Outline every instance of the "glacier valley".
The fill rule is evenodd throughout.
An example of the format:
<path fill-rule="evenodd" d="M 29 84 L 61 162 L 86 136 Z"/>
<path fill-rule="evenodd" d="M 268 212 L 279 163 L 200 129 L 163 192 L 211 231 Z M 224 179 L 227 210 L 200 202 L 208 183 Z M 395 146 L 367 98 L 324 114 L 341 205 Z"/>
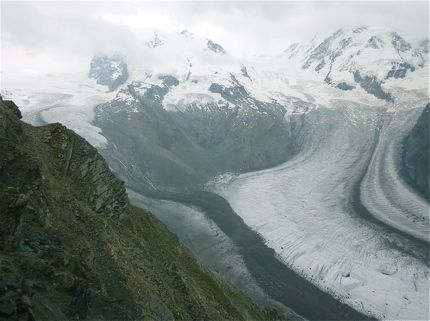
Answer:
<path fill-rule="evenodd" d="M 407 40 L 398 32 L 379 28 L 357 27 L 315 37 L 311 41 L 292 45 L 277 55 L 239 59 L 213 40 L 201 38 L 185 30 L 177 34 L 153 32 L 142 34 L 133 52 L 99 53 L 91 60 L 90 69 L 73 75 L 46 76 L 43 80 L 5 78 L 1 96 L 15 101 L 22 111 L 24 121 L 38 125 L 58 121 L 80 134 L 99 150 L 111 168 L 126 184 L 131 202 L 149 209 L 192 249 L 201 262 L 250 295 L 258 302 L 287 311 L 291 310 L 306 319 L 357 320 L 376 318 L 386 320 L 429 320 L 429 314 L 429 60 L 429 40 Z"/>

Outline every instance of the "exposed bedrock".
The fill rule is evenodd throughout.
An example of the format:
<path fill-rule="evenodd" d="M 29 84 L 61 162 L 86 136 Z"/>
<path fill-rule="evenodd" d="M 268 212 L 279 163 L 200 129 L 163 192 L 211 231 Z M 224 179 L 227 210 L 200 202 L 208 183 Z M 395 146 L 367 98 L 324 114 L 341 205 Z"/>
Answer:
<path fill-rule="evenodd" d="M 256 101 L 247 96 L 242 96 L 241 88 L 219 88 L 224 92 L 230 92 L 229 99 L 235 102 L 236 107 L 209 103 L 202 108 L 190 104 L 185 111 L 175 111 L 165 110 L 162 105 L 162 98 L 167 92 L 167 85 L 153 86 L 140 96 L 134 88 L 128 88 L 135 99 L 125 106 L 123 101 L 114 100 L 98 108 L 95 124 L 100 127 L 110 143 L 106 150 L 100 151 L 112 167 L 129 185 L 140 190 L 178 190 L 201 189 L 210 178 L 228 171 L 247 171 L 276 165 L 286 160 L 291 152 L 290 125 L 284 121 L 282 110 L 275 106 Z"/>
<path fill-rule="evenodd" d="M 97 55 L 93 57 L 90 66 L 90 70 L 88 76 L 96 80 L 97 84 L 108 86 L 110 91 L 115 90 L 119 86 L 126 82 L 129 76 L 126 62 L 124 61 L 124 57 L 120 55 L 114 55 L 111 57 L 104 55 Z"/>
<path fill-rule="evenodd" d="M 418 119 L 415 125 L 405 138 L 403 142 L 403 155 L 402 153 L 403 166 L 401 173 L 407 182 L 409 184 L 419 192 L 422 196 L 428 200 L 430 200 L 429 180 L 430 180 L 429 172 L 430 162 L 429 158 L 430 148 L 429 142 L 430 138 L 430 133 L 429 129 L 430 125 L 430 104 L 427 105 Z"/>

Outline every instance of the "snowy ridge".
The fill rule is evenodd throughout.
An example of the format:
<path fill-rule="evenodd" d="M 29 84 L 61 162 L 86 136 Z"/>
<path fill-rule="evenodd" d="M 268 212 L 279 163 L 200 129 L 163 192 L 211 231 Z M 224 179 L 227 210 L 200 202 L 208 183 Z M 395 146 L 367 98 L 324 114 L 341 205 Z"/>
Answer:
<path fill-rule="evenodd" d="M 118 55 L 114 55 L 110 57 L 103 55 L 97 55 L 93 57 L 90 65 L 89 78 L 94 78 L 98 84 L 102 85 L 106 85 L 111 91 L 115 89 L 126 81 L 128 77 L 127 65 L 124 60 L 125 57 Z"/>
<path fill-rule="evenodd" d="M 363 87 L 369 93 L 384 98 L 367 88 L 367 84 L 360 83 L 359 79 L 365 77 L 374 78 L 378 86 L 382 86 L 382 91 L 388 91 L 394 86 L 409 86 L 403 81 L 412 75 L 421 78 L 421 82 L 415 82 L 415 88 L 427 89 L 428 85 L 428 39 L 423 40 L 413 43 L 406 40 L 398 33 L 390 30 L 361 27 L 352 29 L 341 29 L 327 37 L 317 37 L 307 44 L 293 44 L 281 55 L 277 59 L 281 61 L 286 61 L 300 65 L 301 69 L 311 71 L 321 80 L 342 90 L 352 90 L 359 86 Z"/>
<path fill-rule="evenodd" d="M 295 101 L 299 100 L 314 105 L 330 106 L 333 99 L 340 99 L 377 106 L 386 106 L 386 100 L 398 102 L 403 99 L 399 93 L 403 91 L 418 90 L 428 93 L 428 39 L 417 43 L 408 42 L 397 33 L 385 30 L 370 28 L 358 28 L 349 30 L 340 30 L 330 36 L 316 37 L 310 43 L 295 44 L 279 55 L 247 60 L 237 59 L 213 40 L 201 38 L 187 31 L 169 33 L 148 31 L 138 35 L 139 40 L 132 51 L 103 57 L 91 74 L 100 84 L 100 77 L 107 81 L 101 81 L 116 96 L 116 100 L 129 104 L 137 98 L 128 90 L 130 85 L 142 96 L 149 87 L 164 85 L 160 77 L 171 76 L 177 79 L 178 85 L 170 86 L 161 99 L 163 107 L 169 111 L 203 110 L 209 112 L 237 107 L 235 103 L 210 90 L 212 83 L 228 88 L 240 85 L 251 100 L 274 104 L 291 112 Z M 104 102 L 103 86 L 99 86 L 84 77 L 72 75 L 62 76 L 69 85 L 55 85 L 49 75 L 39 80 L 36 86 L 30 85 L 31 79 L 4 82 L 3 94 L 7 97 L 12 93 L 14 97 L 23 100 L 33 97 L 39 84 L 45 83 L 45 93 L 54 97 L 60 94 L 81 95 L 84 85 Z M 17 101 L 25 110 L 28 103 Z M 51 116 L 50 120 L 62 121 L 62 117 L 57 118 Z M 22 82 L 27 81 L 26 90 L 22 90 Z M 90 123 L 93 117 L 85 117 Z M 247 104 L 251 109 L 254 104 Z"/>

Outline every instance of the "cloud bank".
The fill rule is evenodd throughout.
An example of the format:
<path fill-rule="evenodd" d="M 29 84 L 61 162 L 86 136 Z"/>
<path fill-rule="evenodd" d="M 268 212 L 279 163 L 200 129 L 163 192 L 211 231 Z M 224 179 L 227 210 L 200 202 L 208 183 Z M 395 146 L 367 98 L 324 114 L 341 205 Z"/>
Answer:
<path fill-rule="evenodd" d="M 43 73 L 60 73 L 87 68 L 88 63 L 94 53 L 102 51 L 120 51 L 127 48 L 131 49 L 144 30 L 156 29 L 168 32 L 179 32 L 185 29 L 200 36 L 213 39 L 233 54 L 242 57 L 249 55 L 277 53 L 287 48 L 292 42 L 308 40 L 318 34 L 327 34 L 337 29 L 364 25 L 386 27 L 397 31 L 413 41 L 428 38 L 429 8 L 428 2 L 344 2 L 152 2 L 3 2 L 1 4 L 1 68 L 3 81 L 10 75 L 35 75 Z"/>

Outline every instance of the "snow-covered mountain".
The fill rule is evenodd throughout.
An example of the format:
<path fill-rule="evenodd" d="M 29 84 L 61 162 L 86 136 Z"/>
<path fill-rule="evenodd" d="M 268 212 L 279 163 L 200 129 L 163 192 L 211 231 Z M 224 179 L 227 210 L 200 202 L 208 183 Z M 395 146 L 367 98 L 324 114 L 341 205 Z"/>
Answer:
<path fill-rule="evenodd" d="M 374 105 L 384 105 L 388 102 L 395 104 L 401 100 L 405 91 L 416 90 L 426 91 L 428 87 L 428 60 L 429 40 L 409 41 L 399 33 L 382 29 L 359 27 L 354 29 L 341 29 L 330 35 L 318 36 L 308 42 L 293 44 L 280 54 L 246 59 L 238 59 L 213 40 L 199 37 L 185 30 L 179 33 L 149 32 L 139 35 L 132 49 L 119 48 L 119 53 L 107 53 L 94 56 L 91 62 L 88 77 L 117 94 L 116 99 L 126 105 L 136 99 L 130 88 L 141 95 L 152 86 L 163 85 L 163 77 L 168 76 L 176 78 L 177 83 L 171 84 L 163 95 L 162 104 L 164 109 L 172 111 L 201 108 L 213 111 L 216 106 L 222 109 L 238 107 L 232 100 L 224 98 L 219 88 L 223 88 L 224 96 L 228 97 L 240 90 L 245 97 L 267 103 L 274 103 L 285 108 L 291 105 L 291 101 L 299 100 L 310 103 L 329 105 L 331 99 L 344 99 L 356 102 Z M 52 86 L 52 76 L 48 76 L 33 85 L 35 79 L 29 81 L 26 91 L 4 81 L 3 88 L 13 93 L 21 92 L 21 96 L 32 95 L 37 91 L 61 93 L 70 89 L 62 86 Z M 72 83 L 89 83 L 84 74 L 81 80 L 74 74 Z M 246 107 L 257 109 L 253 104 L 242 104 Z M 16 84 L 22 84 L 24 80 L 19 80 Z M 69 77 L 62 75 L 63 79 Z"/>
<path fill-rule="evenodd" d="M 319 79 L 323 79 L 326 83 L 342 90 L 352 90 L 359 85 L 368 93 L 380 99 L 391 101 L 395 99 L 395 93 L 390 93 L 390 87 L 406 85 L 397 79 L 422 78 L 428 75 L 428 61 L 429 43 L 428 39 L 415 43 L 408 42 L 399 33 L 386 30 L 360 27 L 346 30 L 341 29 L 327 37 L 317 37 L 308 43 L 301 44 L 297 43 L 292 44 L 283 54 L 280 58 L 286 58 L 292 63 L 300 65 L 302 69 L 313 70 Z"/>
<path fill-rule="evenodd" d="M 428 39 L 417 42 L 408 42 L 398 33 L 381 29 L 361 27 L 356 29 L 339 30 L 328 36 L 316 37 L 308 43 L 294 44 L 279 55 L 246 60 L 234 58 L 220 45 L 209 39 L 202 39 L 186 31 L 177 34 L 155 33 L 153 37 L 141 42 L 131 56 L 127 54 L 127 60 L 131 74 L 129 85 L 137 87 L 141 93 L 145 86 L 157 85 L 161 83 L 159 77 L 165 75 L 174 76 L 179 83 L 170 89 L 163 98 L 163 107 L 168 110 L 183 110 L 191 106 L 226 105 L 226 99 L 210 90 L 213 83 L 230 89 L 239 86 L 251 97 L 268 103 L 276 102 L 282 105 L 288 105 L 291 97 L 309 102 L 317 101 L 326 104 L 333 98 L 347 99 L 352 101 L 377 105 L 399 101 L 404 90 L 419 89 L 427 90 L 428 84 Z M 122 92 L 119 98 L 130 100 Z"/>
<path fill-rule="evenodd" d="M 107 124 L 121 125 L 137 134 L 145 122 L 149 120 L 147 137 L 164 137 L 159 140 L 148 139 L 161 154 L 168 152 L 167 163 L 160 162 L 156 156 L 153 160 L 154 167 L 145 166 L 153 171 L 144 175 L 150 181 L 168 183 L 172 177 L 161 174 L 166 167 L 173 168 L 180 167 L 185 176 L 207 177 L 227 169 L 234 170 L 250 169 L 280 162 L 290 154 L 291 117 L 323 106 L 329 108 L 338 100 L 392 109 L 410 107 L 428 99 L 428 40 L 416 42 L 406 40 L 398 33 L 381 29 L 361 28 L 339 30 L 332 34 L 315 38 L 308 43 L 294 44 L 278 55 L 253 58 L 246 60 L 236 58 L 213 40 L 199 37 L 185 30 L 179 33 L 151 32 L 139 34 L 132 48 L 125 52 L 100 54 L 91 60 L 89 72 L 71 77 L 46 77 L 46 81 L 30 79 L 25 90 L 9 87 L 4 96 L 13 98 L 23 107 L 25 120 L 33 122 L 60 121 L 74 129 L 99 148 L 112 148 L 115 144 L 112 137 L 107 137 Z M 187 148 L 170 149 L 170 143 L 165 146 L 160 144 L 182 137 Z M 160 126 L 154 127 L 157 122 L 164 124 L 164 130 L 171 129 L 167 137 Z M 211 149 L 210 154 L 199 149 Z M 196 162 L 190 170 L 189 162 Z M 113 128 L 112 136 L 119 133 Z M 234 157 L 229 156 L 235 150 Z"/>

